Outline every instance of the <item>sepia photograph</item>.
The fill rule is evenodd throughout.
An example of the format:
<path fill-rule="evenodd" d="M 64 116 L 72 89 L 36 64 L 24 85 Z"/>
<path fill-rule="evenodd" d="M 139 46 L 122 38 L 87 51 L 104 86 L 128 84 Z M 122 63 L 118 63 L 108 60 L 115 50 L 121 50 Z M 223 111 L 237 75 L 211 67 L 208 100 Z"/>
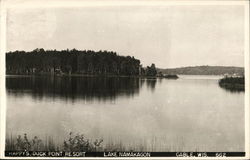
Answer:
<path fill-rule="evenodd" d="M 107 158 L 122 157 L 128 158 L 171 157 L 185 158 L 189 157 L 198 158 L 238 157 L 244 159 L 249 158 L 249 22 L 249 1 L 163 1 L 137 0 L 133 1 L 119 0 L 89 1 L 91 0 L 73 1 L 59 0 L 47 1 L 17 0 L 13 1 L 1 0 L 1 41 L 1 58 L 3 71 L 1 85 L 1 119 L 1 146 L 2 158 L 21 158 L 25 157 L 40 158 L 69 158 L 103 157 Z"/>

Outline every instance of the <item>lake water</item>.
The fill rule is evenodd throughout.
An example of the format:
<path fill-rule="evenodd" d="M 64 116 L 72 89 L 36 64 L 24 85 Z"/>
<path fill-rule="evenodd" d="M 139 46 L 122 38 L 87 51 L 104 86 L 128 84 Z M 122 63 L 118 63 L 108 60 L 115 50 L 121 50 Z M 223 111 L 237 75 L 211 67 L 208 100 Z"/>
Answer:
<path fill-rule="evenodd" d="M 244 151 L 244 92 L 232 92 L 219 87 L 218 82 L 220 76 L 181 76 L 176 80 L 166 79 L 122 78 L 112 77 L 108 78 L 94 77 L 51 77 L 7 76 L 6 81 L 7 107 L 7 135 L 17 135 L 26 133 L 30 136 L 38 136 L 42 138 L 49 135 L 57 142 L 62 142 L 68 136 L 69 132 L 78 133 L 82 133 L 87 137 L 91 139 L 100 138 L 104 140 L 103 144 L 114 143 L 122 144 L 124 147 L 138 149 L 143 146 L 141 150 L 154 151 Z"/>

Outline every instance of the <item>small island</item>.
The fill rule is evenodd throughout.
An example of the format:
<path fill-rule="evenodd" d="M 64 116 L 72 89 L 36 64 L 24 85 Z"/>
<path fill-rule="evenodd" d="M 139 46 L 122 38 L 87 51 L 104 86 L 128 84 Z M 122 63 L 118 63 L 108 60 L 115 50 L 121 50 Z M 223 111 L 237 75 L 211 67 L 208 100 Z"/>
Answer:
<path fill-rule="evenodd" d="M 245 79 L 244 76 L 225 76 L 225 77 L 219 80 L 219 83 L 220 87 L 224 88 L 230 91 L 235 92 L 244 91 L 245 89 L 245 81 L 244 83 Z"/>

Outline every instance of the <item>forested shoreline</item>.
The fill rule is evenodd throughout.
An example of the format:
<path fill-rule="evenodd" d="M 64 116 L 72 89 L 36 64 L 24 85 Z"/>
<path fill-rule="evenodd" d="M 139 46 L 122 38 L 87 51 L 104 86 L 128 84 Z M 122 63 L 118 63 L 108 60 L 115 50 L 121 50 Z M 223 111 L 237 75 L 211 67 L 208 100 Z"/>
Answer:
<path fill-rule="evenodd" d="M 84 51 L 74 49 L 70 50 L 60 50 L 62 51 L 52 50 L 36 49 L 30 52 L 20 51 L 8 52 L 6 55 L 6 74 L 28 75 L 39 74 L 65 75 L 79 74 L 84 75 L 108 75 L 131 76 L 156 76 L 157 72 L 154 63 L 150 66 L 143 68 L 139 60 L 133 57 L 129 56 L 119 56 L 116 52 L 110 51 L 102 51 L 82 50 Z"/>
<path fill-rule="evenodd" d="M 235 74 L 243 76 L 244 74 L 244 67 L 226 66 L 212 66 L 204 65 L 202 66 L 191 66 L 187 67 L 173 68 L 169 68 L 165 69 L 157 68 L 158 72 L 162 72 L 164 74 L 175 74 L 180 75 L 178 74 L 185 75 L 223 75 L 227 74 L 231 75 Z"/>

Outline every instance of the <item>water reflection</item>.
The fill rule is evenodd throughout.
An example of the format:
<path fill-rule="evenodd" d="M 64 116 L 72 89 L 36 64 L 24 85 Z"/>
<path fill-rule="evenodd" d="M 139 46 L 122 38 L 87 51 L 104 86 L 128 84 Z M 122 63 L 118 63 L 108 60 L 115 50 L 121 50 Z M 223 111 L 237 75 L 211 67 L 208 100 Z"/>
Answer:
<path fill-rule="evenodd" d="M 139 93 L 139 89 L 143 84 L 141 83 L 139 78 L 119 77 L 65 77 L 43 76 L 33 76 L 29 77 L 6 77 L 6 86 L 8 94 L 12 94 L 18 96 L 25 94 L 31 94 L 33 98 L 37 98 L 40 99 L 44 97 L 55 98 L 68 99 L 72 100 L 79 99 L 91 100 L 94 98 L 100 100 L 112 100 L 120 96 L 132 97 Z M 147 83 L 151 88 L 155 86 L 156 81 L 154 82 L 151 81 Z"/>
<path fill-rule="evenodd" d="M 150 78 L 146 80 L 146 82 L 147 88 L 152 89 L 150 90 L 154 91 L 156 85 L 157 79 L 155 78 Z"/>
<path fill-rule="evenodd" d="M 145 151 L 181 151 L 214 151 L 214 149 L 221 152 L 230 151 L 244 151 L 244 92 L 239 94 L 232 94 L 219 87 L 218 82 L 219 78 L 199 76 L 187 77 L 180 77 L 178 80 L 141 78 L 122 78 L 112 77 L 108 78 L 100 77 L 19 77 L 7 77 L 6 81 L 8 96 L 7 94 L 6 134 L 15 136 L 20 134 L 27 133 L 31 137 L 37 136 L 46 139 L 46 135 L 53 137 L 56 143 L 61 144 L 67 137 L 69 132 L 78 133 L 82 133 L 92 140 L 102 138 L 104 147 L 110 144 L 124 146 L 129 150 L 139 148 L 138 151 L 144 151 L 140 146 L 146 146 Z M 83 103 L 82 99 L 91 100 L 87 103 Z M 111 105 L 109 102 L 110 99 L 116 101 Z M 60 97 L 51 103 L 53 97 Z M 34 99 L 35 95 L 44 99 Z M 65 99 L 69 99 L 69 103 L 65 103 Z M 72 98 L 73 100 L 80 99 L 70 103 Z"/>

